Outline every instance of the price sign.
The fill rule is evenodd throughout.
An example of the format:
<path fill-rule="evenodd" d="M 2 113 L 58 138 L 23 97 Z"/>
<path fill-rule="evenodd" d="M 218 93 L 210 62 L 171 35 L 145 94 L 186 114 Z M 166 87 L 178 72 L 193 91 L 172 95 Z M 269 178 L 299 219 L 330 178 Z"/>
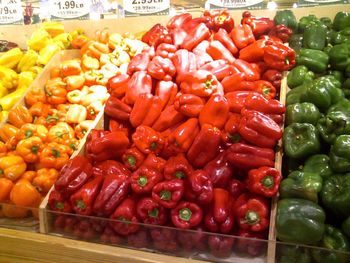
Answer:
<path fill-rule="evenodd" d="M 263 5 L 263 0 L 210 0 L 210 9 L 232 9 L 262 9 Z"/>
<path fill-rule="evenodd" d="M 77 0 L 52 0 L 54 1 L 50 1 L 50 11 L 51 19 L 55 20 L 70 19 L 88 19 L 89 17 L 90 8 L 91 4 L 91 1 Z"/>
<path fill-rule="evenodd" d="M 169 14 L 170 4 L 170 0 L 123 0 L 123 4 L 125 15 L 126 16 L 130 16 L 149 15 L 165 15 Z"/>
<path fill-rule="evenodd" d="M 20 0 L 0 0 L 0 24 L 22 24 L 23 20 L 23 13 L 22 9 L 21 2 Z"/>
<path fill-rule="evenodd" d="M 350 1 L 348 0 L 299 0 L 298 6 L 309 6 L 322 5 L 326 5 L 343 4 L 350 3 Z"/>

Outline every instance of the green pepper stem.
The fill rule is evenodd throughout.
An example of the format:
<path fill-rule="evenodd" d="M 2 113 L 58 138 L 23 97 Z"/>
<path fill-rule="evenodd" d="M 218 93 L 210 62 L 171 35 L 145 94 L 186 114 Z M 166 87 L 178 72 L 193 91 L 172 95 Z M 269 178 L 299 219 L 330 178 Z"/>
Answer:
<path fill-rule="evenodd" d="M 37 154 L 39 149 L 39 146 L 32 146 L 31 151 L 33 154 Z"/>
<path fill-rule="evenodd" d="M 83 200 L 77 200 L 76 202 L 76 206 L 80 209 L 86 209 L 86 205 Z"/>
<path fill-rule="evenodd" d="M 245 216 L 245 220 L 244 221 L 246 224 L 253 225 L 260 221 L 260 218 L 257 212 L 249 210 L 246 214 Z"/>
<path fill-rule="evenodd" d="M 150 145 L 150 149 L 151 151 L 155 151 L 156 150 L 158 146 L 156 142 L 152 142 Z"/>
<path fill-rule="evenodd" d="M 185 174 L 181 171 L 176 171 L 174 174 L 175 177 L 179 179 L 181 179 L 185 178 Z"/>
<path fill-rule="evenodd" d="M 130 155 L 128 155 L 127 158 L 127 162 L 128 162 L 130 166 L 134 168 L 136 165 L 136 160 L 134 156 Z"/>
<path fill-rule="evenodd" d="M 146 186 L 148 182 L 148 180 L 146 176 L 140 176 L 138 179 L 138 184 L 142 187 Z"/>
<path fill-rule="evenodd" d="M 148 212 L 149 217 L 156 218 L 158 217 L 159 211 L 157 208 L 154 208 L 154 209 Z"/>
<path fill-rule="evenodd" d="M 264 177 L 261 181 L 262 185 L 266 188 L 270 188 L 274 186 L 274 180 L 272 176 L 268 176 Z"/>
<path fill-rule="evenodd" d="M 60 210 L 64 209 L 64 203 L 62 202 L 56 202 L 55 205 L 56 208 Z"/>
<path fill-rule="evenodd" d="M 172 196 L 171 192 L 167 190 L 164 190 L 160 192 L 160 199 L 163 200 L 167 201 L 171 200 L 171 196 Z"/>
<path fill-rule="evenodd" d="M 190 220 L 192 215 L 192 211 L 188 208 L 183 208 L 179 211 L 179 215 L 180 219 L 182 219 L 184 221 L 188 221 Z"/>
<path fill-rule="evenodd" d="M 28 130 L 26 131 L 25 132 L 25 137 L 28 138 L 33 136 L 33 132 L 29 130 Z"/>

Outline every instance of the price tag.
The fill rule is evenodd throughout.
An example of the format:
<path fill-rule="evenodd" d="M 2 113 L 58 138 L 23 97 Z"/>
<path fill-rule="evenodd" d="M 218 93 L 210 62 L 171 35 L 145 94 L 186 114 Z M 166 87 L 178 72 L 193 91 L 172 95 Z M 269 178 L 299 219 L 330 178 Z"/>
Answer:
<path fill-rule="evenodd" d="M 231 9 L 229 10 L 236 9 L 262 9 L 263 5 L 263 0 L 210 0 L 210 9 Z"/>
<path fill-rule="evenodd" d="M 52 0 L 49 5 L 50 11 L 51 19 L 55 20 L 70 19 L 88 19 L 89 17 L 90 8 L 91 4 L 91 1 L 77 0 Z"/>
<path fill-rule="evenodd" d="M 20 0 L 0 0 L 0 24 L 4 25 L 5 24 L 22 24 L 23 20 L 23 12 Z"/>
<path fill-rule="evenodd" d="M 299 0 L 298 6 L 309 6 L 322 5 L 326 5 L 343 4 L 350 3 L 350 1 L 348 0 Z"/>
<path fill-rule="evenodd" d="M 170 0 L 123 0 L 123 4 L 125 15 L 126 16 L 130 16 L 149 15 L 165 15 L 169 14 L 170 4 Z"/>

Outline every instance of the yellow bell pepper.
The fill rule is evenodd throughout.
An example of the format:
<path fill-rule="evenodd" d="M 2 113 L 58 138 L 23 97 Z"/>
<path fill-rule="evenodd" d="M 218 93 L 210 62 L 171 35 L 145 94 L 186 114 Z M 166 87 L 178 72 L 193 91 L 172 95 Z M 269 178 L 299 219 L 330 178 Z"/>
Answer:
<path fill-rule="evenodd" d="M 20 72 L 24 71 L 28 71 L 31 67 L 35 66 L 38 58 L 39 56 L 37 52 L 33 50 L 28 50 L 24 55 L 19 62 L 17 66 L 17 70 Z"/>
<path fill-rule="evenodd" d="M 43 70 L 43 67 L 41 66 L 35 66 L 31 67 L 28 71 L 30 71 L 36 74 L 36 75 L 40 74 Z"/>
<path fill-rule="evenodd" d="M 2 122 L 6 120 L 7 120 L 9 113 L 8 111 L 0 111 L 0 122 Z"/>
<path fill-rule="evenodd" d="M 76 29 L 70 32 L 69 33 L 71 37 L 71 39 L 75 39 L 77 36 L 85 34 L 84 33 L 84 29 L 79 28 L 77 29 Z"/>
<path fill-rule="evenodd" d="M 27 46 L 31 49 L 36 50 L 34 51 L 39 51 L 51 42 L 51 39 L 49 33 L 42 28 L 37 28 L 32 34 L 30 38 L 27 42 Z"/>
<path fill-rule="evenodd" d="M 3 66 L 10 68 L 15 68 L 20 61 L 23 56 L 23 53 L 21 49 L 17 47 L 17 48 L 10 49 L 10 50 L 4 53 L 0 56 L 0 65 Z"/>
<path fill-rule="evenodd" d="M 8 94 L 8 90 L 0 83 L 0 98 L 1 98 Z"/>
<path fill-rule="evenodd" d="M 100 58 L 100 61 L 102 65 L 111 63 L 117 66 L 119 66 L 122 64 L 131 62 L 130 61 L 130 57 L 126 51 L 122 50 L 122 48 L 116 48 L 112 53 L 106 54 L 102 54 Z"/>
<path fill-rule="evenodd" d="M 66 49 L 70 47 L 72 39 L 72 36 L 68 33 L 62 33 L 58 35 L 53 38 L 53 40 L 55 43 L 59 43 L 61 45 Z"/>
<path fill-rule="evenodd" d="M 68 99 L 69 103 L 76 104 L 80 104 L 81 101 L 84 95 L 82 92 L 83 91 L 78 90 L 74 90 L 67 93 L 67 101 Z"/>
<path fill-rule="evenodd" d="M 17 76 L 19 76 L 18 81 L 18 89 L 25 89 L 29 87 L 30 85 L 34 80 L 36 76 L 37 75 L 33 72 L 29 71 L 23 71 Z"/>
<path fill-rule="evenodd" d="M 5 156 L 0 158 L 0 175 L 4 176 L 12 181 L 16 181 L 26 170 L 27 166 L 22 157 L 15 155 L 11 156 Z"/>
<path fill-rule="evenodd" d="M 0 66 L 0 81 L 5 88 L 10 89 L 16 88 L 18 84 L 18 74 L 13 70 L 4 66 Z"/>
<path fill-rule="evenodd" d="M 0 111 L 7 111 L 11 109 L 14 105 L 24 94 L 26 90 L 26 88 L 21 88 L 23 89 L 18 89 L 11 93 L 1 98 L 0 99 Z"/>
<path fill-rule="evenodd" d="M 83 121 L 86 120 L 87 115 L 87 111 L 85 107 L 81 105 L 77 104 L 71 104 L 69 107 L 66 117 L 66 122 L 69 123 L 74 123 L 78 124 Z"/>
<path fill-rule="evenodd" d="M 64 25 L 62 23 L 58 22 L 55 22 L 52 21 L 48 22 L 44 22 L 42 25 L 42 29 L 43 29 L 50 34 L 50 36 L 54 37 L 60 34 L 64 33 Z"/>
<path fill-rule="evenodd" d="M 43 49 L 41 49 L 39 53 L 39 57 L 37 61 L 37 63 L 42 65 L 46 65 L 56 52 L 57 52 L 62 49 L 61 48 L 57 43 L 47 44 Z"/>
<path fill-rule="evenodd" d="M 129 55 L 133 57 L 142 52 L 146 46 L 148 45 L 143 42 L 139 40 L 126 38 L 124 40 L 125 45 L 126 43 L 126 48 L 123 48 L 124 50 L 128 52 Z"/>

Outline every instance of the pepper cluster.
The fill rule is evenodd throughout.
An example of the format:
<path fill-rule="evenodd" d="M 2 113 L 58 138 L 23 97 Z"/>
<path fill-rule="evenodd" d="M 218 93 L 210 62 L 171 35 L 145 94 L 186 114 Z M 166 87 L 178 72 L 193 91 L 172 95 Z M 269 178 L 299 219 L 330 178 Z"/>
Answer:
<path fill-rule="evenodd" d="M 50 208 L 57 211 L 106 217 L 117 220 L 87 230 L 87 225 L 92 224 L 88 219 L 72 223 L 70 218 L 58 217 L 55 225 L 60 229 L 68 229 L 79 237 L 89 239 L 99 234 L 102 241 L 116 243 L 126 236 L 134 241 L 151 237 L 155 248 L 170 251 L 177 248 L 176 233 L 168 229 L 156 228 L 149 232 L 140 230 L 140 223 L 177 227 L 181 229 L 192 229 L 257 238 L 265 238 L 269 227 L 269 199 L 277 194 L 281 178 L 280 172 L 274 168 L 275 147 L 282 134 L 281 125 L 286 107 L 275 99 L 280 87 L 281 70 L 288 70 L 295 65 L 295 52 L 283 44 L 293 32 L 284 26 L 276 26 L 272 20 L 253 16 L 248 12 L 243 13 L 242 23 L 234 28 L 234 21 L 227 11 L 205 11 L 201 17 L 195 19 L 189 14 L 175 15 L 165 27 L 158 23 L 142 36 L 142 40 L 150 46 L 132 59 L 125 73 L 121 73 L 109 79 L 108 86 L 111 95 L 106 103 L 105 113 L 109 118 L 107 131 L 92 130 L 86 140 L 85 157 L 75 157 L 62 170 L 49 199 Z M 178 235 L 188 234 L 188 239 L 180 241 L 182 247 L 209 247 L 213 254 L 219 256 L 230 256 L 233 246 L 233 237 L 209 236 L 207 241 L 199 232 L 193 234 L 184 232 Z M 240 239 L 238 247 L 244 252 L 255 255 L 261 251 L 263 244 Z"/>

